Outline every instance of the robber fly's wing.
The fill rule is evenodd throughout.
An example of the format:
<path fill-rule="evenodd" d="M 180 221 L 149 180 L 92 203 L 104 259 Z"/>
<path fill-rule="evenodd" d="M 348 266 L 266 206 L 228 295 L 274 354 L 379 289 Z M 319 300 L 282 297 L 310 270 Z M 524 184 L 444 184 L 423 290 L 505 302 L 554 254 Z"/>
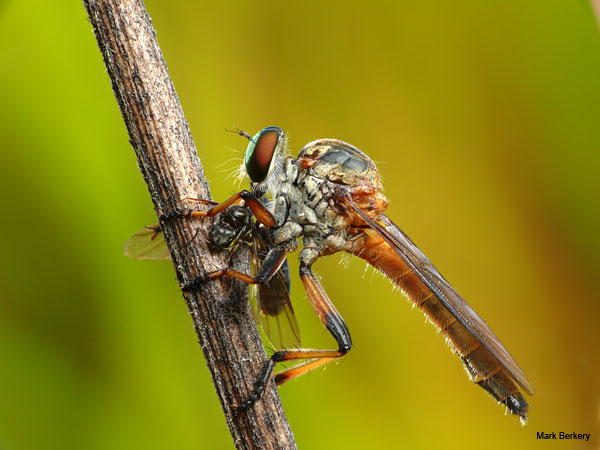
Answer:
<path fill-rule="evenodd" d="M 254 286 L 253 292 L 256 299 L 256 315 L 261 324 L 268 339 L 278 348 L 298 348 L 300 344 L 300 333 L 289 295 L 291 287 L 291 277 L 288 263 L 285 259 L 279 270 L 268 283 Z M 260 232 L 257 228 L 254 232 L 253 271 L 257 272 L 262 264 L 262 257 L 267 249 Z"/>
<path fill-rule="evenodd" d="M 522 370 L 487 324 L 444 278 L 417 246 L 408 237 L 405 233 L 386 216 L 382 215 L 378 222 L 372 219 L 354 203 L 350 196 L 344 196 L 343 201 L 370 227 L 377 232 L 447 309 L 495 358 L 501 365 L 528 394 L 533 395 L 534 391 L 526 376 Z"/>
<path fill-rule="evenodd" d="M 145 227 L 133 235 L 125 242 L 123 250 L 126 256 L 134 259 L 145 260 L 167 260 L 171 258 L 162 232 L 158 223 Z"/>
<path fill-rule="evenodd" d="M 257 290 L 257 306 L 261 321 L 262 327 L 270 341 L 279 348 L 290 349 L 300 347 L 300 332 L 289 296 L 290 290 L 290 274 L 288 262 L 285 260 L 277 274 L 270 280 L 268 284 L 258 285 Z"/>

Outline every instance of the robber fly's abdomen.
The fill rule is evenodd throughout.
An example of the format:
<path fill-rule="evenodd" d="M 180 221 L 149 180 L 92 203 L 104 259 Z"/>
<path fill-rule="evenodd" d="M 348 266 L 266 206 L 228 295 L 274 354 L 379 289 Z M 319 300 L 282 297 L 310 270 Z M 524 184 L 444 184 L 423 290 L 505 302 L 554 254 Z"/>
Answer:
<path fill-rule="evenodd" d="M 355 245 L 353 253 L 366 261 L 389 277 L 427 316 L 444 334 L 450 342 L 453 348 L 463 361 L 473 380 L 487 391 L 493 397 L 507 406 L 514 413 L 526 418 L 527 405 L 515 381 L 497 360 L 448 309 L 418 277 L 400 257 L 380 236 L 373 233 L 367 233 L 361 245 Z"/>

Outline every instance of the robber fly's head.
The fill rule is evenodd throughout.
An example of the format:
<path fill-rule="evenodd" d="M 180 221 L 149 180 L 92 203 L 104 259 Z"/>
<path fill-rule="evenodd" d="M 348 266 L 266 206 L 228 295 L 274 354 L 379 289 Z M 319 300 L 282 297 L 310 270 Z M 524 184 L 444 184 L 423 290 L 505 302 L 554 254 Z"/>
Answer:
<path fill-rule="evenodd" d="M 281 169 L 286 140 L 285 134 L 280 127 L 270 126 L 259 131 L 255 136 L 251 138 L 246 151 L 244 162 L 245 170 L 252 184 L 254 190 L 262 193 L 268 190 L 271 184 L 276 181 L 278 172 Z"/>

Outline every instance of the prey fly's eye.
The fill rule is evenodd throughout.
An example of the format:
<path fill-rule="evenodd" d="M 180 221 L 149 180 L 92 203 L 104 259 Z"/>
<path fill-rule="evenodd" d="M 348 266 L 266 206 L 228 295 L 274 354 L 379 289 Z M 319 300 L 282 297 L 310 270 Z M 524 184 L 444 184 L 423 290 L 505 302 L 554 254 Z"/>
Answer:
<path fill-rule="evenodd" d="M 278 127 L 271 126 L 263 129 L 254 136 L 248 145 L 245 158 L 245 165 L 246 171 L 251 181 L 255 183 L 260 183 L 266 179 L 270 171 L 275 155 L 284 144 L 284 132 Z"/>

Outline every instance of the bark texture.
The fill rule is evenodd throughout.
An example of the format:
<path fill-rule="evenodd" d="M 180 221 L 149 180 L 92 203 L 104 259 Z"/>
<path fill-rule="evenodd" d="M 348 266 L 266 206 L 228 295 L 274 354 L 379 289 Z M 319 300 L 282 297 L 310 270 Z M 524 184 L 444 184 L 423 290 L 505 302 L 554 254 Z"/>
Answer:
<path fill-rule="evenodd" d="M 95 34 L 143 176 L 148 186 L 157 215 L 187 208 L 199 208 L 198 203 L 183 200 L 188 197 L 211 199 L 207 182 L 179 101 L 171 81 L 149 17 L 142 0 L 83 0 Z M 270 383 L 262 399 L 254 406 L 238 416 L 234 415 L 230 405 L 247 398 L 266 358 L 261 341 L 247 303 L 246 286 L 237 280 L 224 279 L 208 282 L 185 298 L 235 445 L 240 449 L 296 449 L 292 432 L 286 420 L 276 388 Z M 165 226 L 165 236 L 180 284 L 186 283 L 196 276 L 225 266 L 227 262 L 223 252 L 212 253 L 200 236 L 205 235 L 211 221 L 176 220 Z M 248 254 L 235 256 L 236 269 L 249 272 Z M 210 441 L 210 436 L 199 436 L 199 439 Z M 206 409 L 200 400 L 197 408 Z"/>

